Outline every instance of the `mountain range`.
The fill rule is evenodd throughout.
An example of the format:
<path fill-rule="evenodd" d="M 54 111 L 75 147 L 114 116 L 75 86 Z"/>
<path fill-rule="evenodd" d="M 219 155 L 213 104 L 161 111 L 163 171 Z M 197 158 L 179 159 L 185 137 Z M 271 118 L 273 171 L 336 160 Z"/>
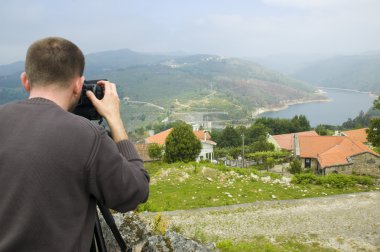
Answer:
<path fill-rule="evenodd" d="M 100 52 L 86 55 L 86 62 L 85 73 L 86 79 L 107 79 L 117 84 L 119 93 L 123 101 L 124 120 L 136 121 L 136 125 L 145 125 L 150 122 L 175 114 L 218 111 L 229 115 L 222 119 L 237 119 L 248 118 L 255 109 L 263 107 L 273 107 L 293 101 L 304 101 L 324 98 L 314 93 L 317 86 L 345 88 L 380 93 L 380 71 L 380 53 L 371 53 L 353 56 L 341 56 L 293 67 L 289 64 L 293 71 L 292 77 L 270 69 L 249 60 L 238 58 L 226 58 L 215 55 L 173 55 L 140 53 L 125 49 L 120 50 Z M 25 66 L 23 61 L 0 66 L 0 104 L 27 97 L 20 84 L 20 74 Z"/>
<path fill-rule="evenodd" d="M 85 76 L 89 79 L 106 78 L 118 84 L 122 94 L 133 100 L 156 103 L 161 106 L 169 106 L 178 100 L 185 102 L 199 100 L 211 93 L 222 99 L 233 101 L 239 106 L 243 105 L 248 108 L 252 108 L 278 104 L 283 101 L 299 99 L 310 99 L 314 97 L 313 88 L 301 81 L 286 76 L 277 72 L 269 70 L 259 65 L 246 60 L 234 58 L 225 58 L 213 55 L 202 55 L 182 56 L 162 55 L 138 53 L 127 49 L 96 53 L 86 55 L 86 65 Z M 13 64 L 0 66 L 0 88 L 9 92 L 13 88 L 16 94 L 20 88 L 19 76 L 23 68 L 23 62 L 18 62 Z M 0 104 L 5 102 L 1 99 Z"/>
<path fill-rule="evenodd" d="M 345 56 L 338 56 L 324 60 L 320 60 L 300 69 L 293 74 L 293 77 L 307 82 L 316 86 L 334 88 L 351 89 L 368 92 L 371 92 L 380 95 L 380 51 L 375 51 L 357 55 Z"/>

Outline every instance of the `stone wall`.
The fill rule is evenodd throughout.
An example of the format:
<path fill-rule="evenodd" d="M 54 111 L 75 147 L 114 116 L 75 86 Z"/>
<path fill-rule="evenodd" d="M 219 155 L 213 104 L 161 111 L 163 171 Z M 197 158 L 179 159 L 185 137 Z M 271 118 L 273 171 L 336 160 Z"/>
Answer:
<path fill-rule="evenodd" d="M 380 157 L 374 155 L 370 153 L 364 153 L 351 157 L 352 163 L 348 165 L 332 167 L 326 168 L 326 174 L 336 172 L 344 174 L 351 174 L 368 175 L 380 177 Z"/>
<path fill-rule="evenodd" d="M 132 212 L 126 213 L 113 213 L 114 220 L 123 239 L 128 246 L 132 248 L 132 252 L 207 252 L 218 251 L 213 244 L 201 244 L 196 241 L 189 239 L 178 233 L 171 231 L 167 231 L 163 234 L 155 234 L 151 229 L 148 224 L 141 219 L 138 215 Z M 100 221 L 105 242 L 108 252 L 119 252 L 120 249 L 113 235 L 104 220 L 102 215 L 99 214 Z"/>

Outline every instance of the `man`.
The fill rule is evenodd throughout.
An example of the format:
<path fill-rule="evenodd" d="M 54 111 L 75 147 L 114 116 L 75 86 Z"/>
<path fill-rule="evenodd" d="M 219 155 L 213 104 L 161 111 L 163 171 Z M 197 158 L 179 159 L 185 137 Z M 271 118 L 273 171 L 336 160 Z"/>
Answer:
<path fill-rule="evenodd" d="M 105 88 L 104 99 L 98 100 L 89 90 L 87 95 L 97 110 L 107 121 L 112 133 L 113 141 L 107 134 L 105 130 L 86 119 L 68 112 L 75 107 L 80 97 L 83 83 L 84 57 L 79 48 L 71 42 L 61 38 L 47 38 L 35 42 L 28 50 L 25 65 L 25 71 L 21 76 L 22 85 L 29 94 L 30 99 L 0 106 L 0 117 L 2 121 L 0 132 L 0 251 L 39 251 L 89 251 L 93 237 L 96 206 L 96 200 L 114 210 L 123 212 L 135 209 L 138 204 L 147 200 L 148 194 L 149 177 L 133 145 L 129 141 L 120 116 L 119 101 L 115 84 L 105 81 L 98 82 Z"/>

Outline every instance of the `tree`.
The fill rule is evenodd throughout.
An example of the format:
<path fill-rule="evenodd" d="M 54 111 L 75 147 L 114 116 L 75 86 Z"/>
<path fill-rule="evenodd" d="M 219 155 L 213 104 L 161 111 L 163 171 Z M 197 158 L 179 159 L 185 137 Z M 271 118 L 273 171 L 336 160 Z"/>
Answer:
<path fill-rule="evenodd" d="M 293 174 L 297 174 L 301 173 L 301 163 L 299 159 L 294 159 L 290 164 L 289 172 Z"/>
<path fill-rule="evenodd" d="M 178 120 L 177 121 L 165 123 L 155 123 L 155 124 L 151 126 L 151 130 L 152 129 L 156 132 L 161 132 L 179 125 L 185 122 Z"/>
<path fill-rule="evenodd" d="M 324 125 L 320 124 L 315 128 L 315 131 L 319 134 L 317 135 L 323 136 L 328 135 L 328 131 L 327 129 Z"/>
<path fill-rule="evenodd" d="M 367 135 L 368 133 L 367 140 L 375 147 L 380 147 L 380 118 L 373 118 L 370 123 L 369 127 L 367 130 Z"/>
<path fill-rule="evenodd" d="M 374 108 L 380 110 L 380 95 L 377 100 L 375 100 L 373 104 L 374 104 Z"/>
<path fill-rule="evenodd" d="M 173 128 L 173 129 L 166 139 L 165 144 L 165 153 L 164 158 L 166 162 L 171 163 L 179 161 L 188 162 L 193 161 L 197 158 L 200 153 L 202 147 L 201 142 L 197 139 L 192 130 L 191 126 L 184 123 L 182 123 Z"/>
<path fill-rule="evenodd" d="M 247 133 L 245 135 L 245 143 L 248 145 L 252 143 L 253 142 L 258 141 L 260 137 L 262 137 L 266 138 L 268 133 L 270 131 L 268 127 L 267 127 L 263 124 L 259 122 L 254 124 L 250 127 L 247 129 Z"/>
<path fill-rule="evenodd" d="M 293 117 L 291 121 L 293 125 L 293 127 L 295 131 L 296 132 L 309 131 L 311 127 L 309 122 L 305 115 L 297 115 Z"/>
<path fill-rule="evenodd" d="M 234 128 L 233 126 L 227 126 L 222 132 L 218 140 L 218 146 L 222 148 L 223 147 L 237 147 L 241 145 L 241 137 Z"/>
<path fill-rule="evenodd" d="M 268 142 L 266 136 L 261 136 L 249 146 L 249 150 L 252 152 L 270 151 L 274 151 L 275 147 L 272 143 Z"/>
<path fill-rule="evenodd" d="M 162 158 L 163 148 L 163 147 L 156 143 L 153 143 L 148 145 L 148 153 L 149 157 L 153 159 L 154 160 L 160 160 Z"/>
<path fill-rule="evenodd" d="M 359 128 L 368 127 L 370 120 L 371 119 L 369 114 L 368 113 L 364 113 L 364 111 L 360 111 L 359 115 L 353 119 L 349 118 L 347 121 L 342 124 L 342 127 L 346 129 L 352 129 Z"/>
<path fill-rule="evenodd" d="M 369 127 L 367 131 L 368 137 L 367 135 L 367 140 L 375 147 L 380 147 L 380 118 L 376 117 L 378 118 L 373 118 L 371 119 Z M 374 101 L 374 108 L 376 109 L 380 109 L 380 96 L 378 99 Z"/>
<path fill-rule="evenodd" d="M 244 126 L 240 125 L 241 126 L 237 126 L 235 129 L 235 130 L 239 136 L 245 135 L 245 143 L 247 140 L 247 133 L 248 129 Z"/>
<path fill-rule="evenodd" d="M 266 168 L 267 171 L 269 171 L 269 169 L 273 168 L 275 164 L 275 159 L 273 157 L 269 157 L 265 159 L 264 164 Z"/>
<path fill-rule="evenodd" d="M 307 116 L 301 115 L 300 116 L 296 116 L 291 119 L 270 118 L 266 118 L 264 117 L 256 119 L 255 124 L 261 123 L 269 129 L 269 133 L 273 135 L 282 134 L 292 133 L 302 131 L 306 131 L 310 130 L 310 124 L 306 117 Z"/>

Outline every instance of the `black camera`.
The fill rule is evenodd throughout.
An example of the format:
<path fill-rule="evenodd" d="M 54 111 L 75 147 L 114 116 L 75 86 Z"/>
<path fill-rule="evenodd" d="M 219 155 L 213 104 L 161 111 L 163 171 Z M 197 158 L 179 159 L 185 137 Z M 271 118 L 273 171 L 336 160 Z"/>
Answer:
<path fill-rule="evenodd" d="M 97 85 L 98 80 L 88 80 L 84 81 L 84 82 L 79 101 L 73 112 L 75 114 L 86 118 L 90 120 L 99 120 L 102 118 L 96 110 L 92 103 L 89 99 L 86 94 L 87 91 L 90 91 L 94 93 L 97 98 L 98 99 L 102 99 L 104 96 L 104 87 Z M 105 79 L 101 79 L 106 81 L 108 81 Z"/>

